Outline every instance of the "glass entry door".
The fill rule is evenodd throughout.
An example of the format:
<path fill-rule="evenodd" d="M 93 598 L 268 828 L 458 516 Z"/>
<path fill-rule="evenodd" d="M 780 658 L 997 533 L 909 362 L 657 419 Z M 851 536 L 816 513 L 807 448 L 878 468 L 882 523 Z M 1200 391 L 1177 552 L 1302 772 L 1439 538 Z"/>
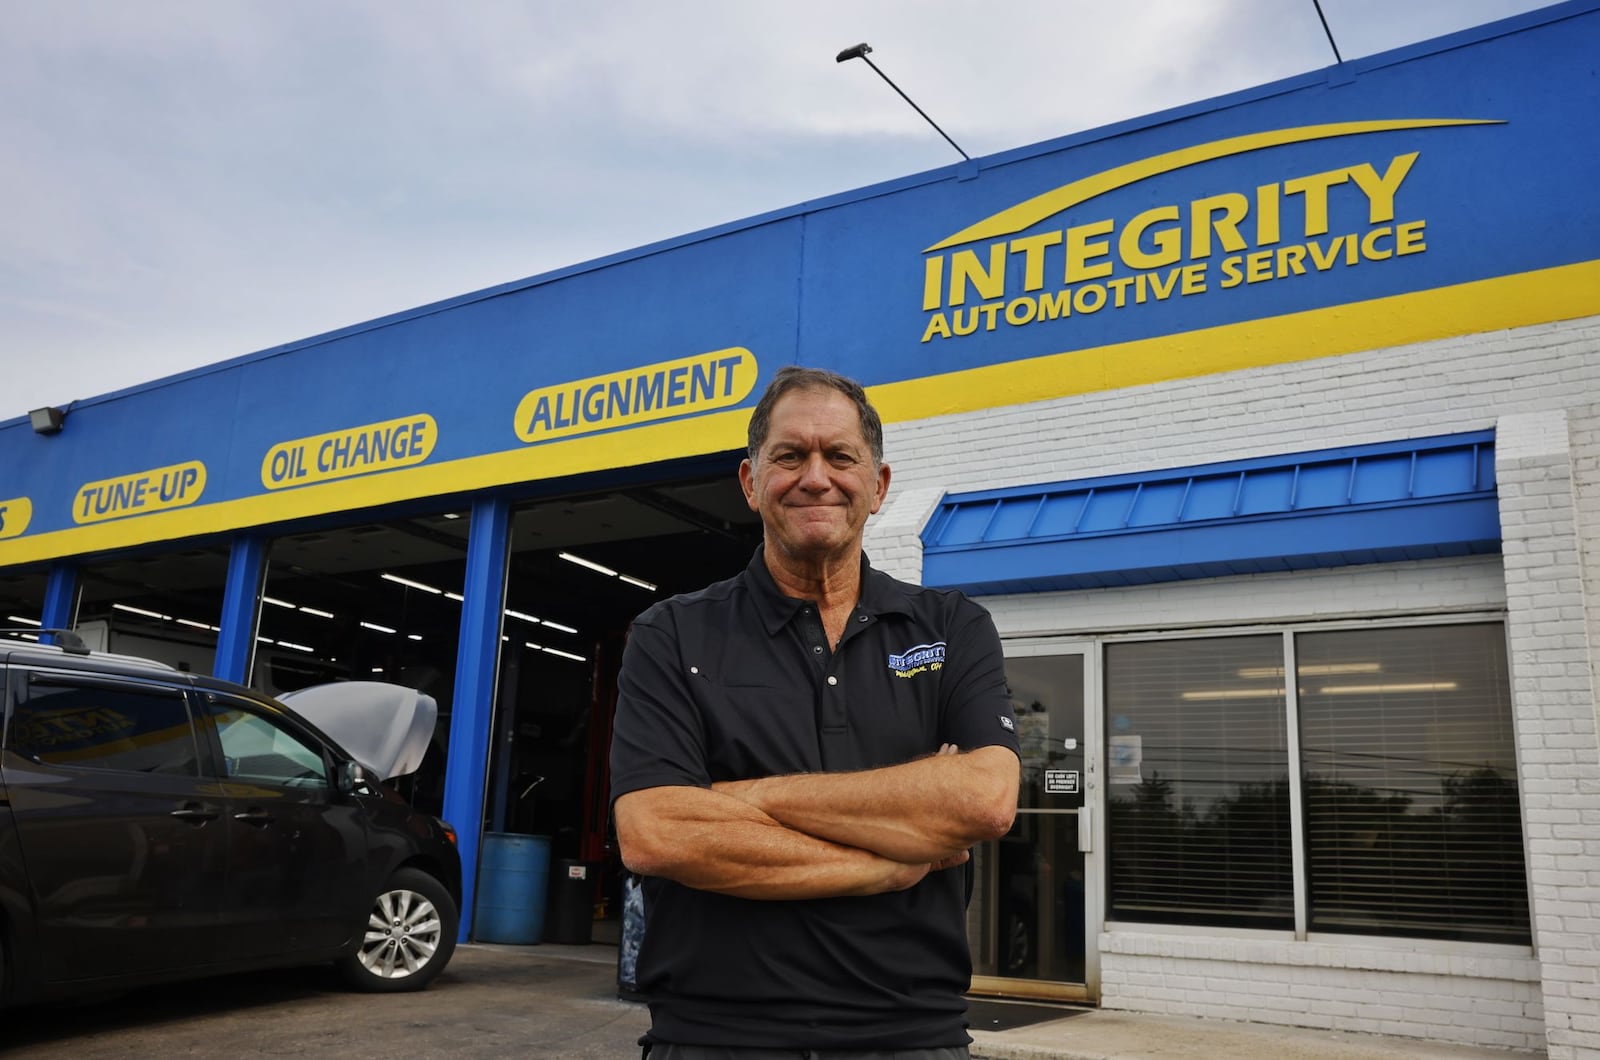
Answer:
<path fill-rule="evenodd" d="M 1098 908 L 1090 792 L 1098 792 L 1098 759 L 1091 731 L 1091 652 L 1088 646 L 1009 647 L 1006 665 L 1022 757 L 1022 778 L 1017 816 L 1011 833 L 974 851 L 975 885 L 969 912 L 969 938 L 973 944 L 974 993 L 1095 1001 L 1098 995 L 1098 962 L 1094 953 L 1093 911 Z"/>

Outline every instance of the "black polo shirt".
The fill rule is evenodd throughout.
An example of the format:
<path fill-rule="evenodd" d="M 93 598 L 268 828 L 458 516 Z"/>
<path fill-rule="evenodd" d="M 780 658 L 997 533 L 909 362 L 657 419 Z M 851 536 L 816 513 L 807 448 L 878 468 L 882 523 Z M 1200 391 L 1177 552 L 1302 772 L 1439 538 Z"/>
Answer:
<path fill-rule="evenodd" d="M 934 753 L 941 745 L 1018 747 L 998 635 L 988 613 L 960 593 L 906 585 L 862 563 L 862 593 L 837 649 L 830 652 L 815 603 L 780 594 L 759 551 L 742 574 L 698 592 L 662 601 L 636 619 L 624 655 L 611 754 L 612 799 L 636 790 L 803 772 L 851 771 L 897 764 Z M 909 890 L 882 895 L 802 901 L 754 901 L 699 891 L 657 878 L 644 881 L 647 927 L 635 978 L 652 1011 L 652 1039 L 692 1044 L 812 1048 L 917 1048 L 965 1044 L 964 995 L 971 977 L 965 929 L 966 869 L 931 873 Z"/>

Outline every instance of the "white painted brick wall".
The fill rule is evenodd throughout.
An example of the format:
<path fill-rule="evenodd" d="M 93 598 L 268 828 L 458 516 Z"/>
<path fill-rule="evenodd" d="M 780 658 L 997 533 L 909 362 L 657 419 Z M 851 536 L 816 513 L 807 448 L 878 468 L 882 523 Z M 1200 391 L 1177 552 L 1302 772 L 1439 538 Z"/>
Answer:
<path fill-rule="evenodd" d="M 1600 814 L 1600 738 L 1596 724 L 1592 617 L 1587 613 L 1585 585 L 1594 575 L 1585 571 L 1580 547 L 1577 464 L 1594 454 L 1593 432 L 1573 434 L 1566 409 L 1504 414 L 1497 424 L 1496 466 L 1501 507 L 1512 689 L 1523 783 L 1540 797 L 1524 806 L 1535 934 L 1542 970 L 1547 1048 L 1552 1060 L 1600 1054 L 1600 1026 L 1593 995 L 1600 991 L 1600 830 L 1583 825 L 1584 816 Z M 1571 418 L 1593 423 L 1593 412 L 1582 408 Z"/>
<path fill-rule="evenodd" d="M 1600 662 L 1600 503 L 1600 317 L 887 426 L 885 442 L 896 494 L 911 498 L 882 512 L 867 539 L 875 563 L 913 581 L 921 569 L 919 531 L 941 493 L 1052 482 L 1494 428 L 1504 554 L 1063 593 L 984 597 L 1004 635 L 1072 637 L 1402 614 L 1502 613 L 1506 614 L 1537 955 L 1502 946 L 1442 953 L 1424 944 L 1273 940 L 1114 930 L 1100 934 L 1102 1003 L 1107 1007 L 1357 1030 L 1546 1052 L 1554 1060 L 1600 1057 L 1600 750 L 1595 675 Z"/>
<path fill-rule="evenodd" d="M 1120 929 L 1101 933 L 1098 943 L 1102 962 L 1102 1006 L 1106 1008 L 1231 1019 L 1420 1038 L 1436 1041 L 1538 1051 L 1546 1046 L 1539 962 L 1529 955 L 1514 955 L 1512 947 L 1488 947 L 1496 956 L 1469 955 L 1442 943 L 1421 951 L 1390 945 L 1237 938 L 1228 936 L 1163 935 L 1153 931 Z"/>

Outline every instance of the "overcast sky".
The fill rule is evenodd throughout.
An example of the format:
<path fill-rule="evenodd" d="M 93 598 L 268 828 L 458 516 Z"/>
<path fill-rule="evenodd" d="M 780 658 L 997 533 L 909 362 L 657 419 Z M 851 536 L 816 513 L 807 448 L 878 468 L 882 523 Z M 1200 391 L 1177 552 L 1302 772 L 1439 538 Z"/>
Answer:
<path fill-rule="evenodd" d="M 835 64 L 838 50 L 865 40 L 878 64 L 972 156 L 986 155 L 1323 67 L 1334 59 L 1312 0 L 883 0 L 627 0 L 565 4 L 534 0 L 0 0 L 0 199 L 9 204 L 0 227 L 0 421 L 45 404 L 59 405 L 702 228 L 950 163 L 956 153 L 863 63 Z M 1342 56 L 1356 58 L 1546 5 L 1544 0 L 1321 0 Z"/>

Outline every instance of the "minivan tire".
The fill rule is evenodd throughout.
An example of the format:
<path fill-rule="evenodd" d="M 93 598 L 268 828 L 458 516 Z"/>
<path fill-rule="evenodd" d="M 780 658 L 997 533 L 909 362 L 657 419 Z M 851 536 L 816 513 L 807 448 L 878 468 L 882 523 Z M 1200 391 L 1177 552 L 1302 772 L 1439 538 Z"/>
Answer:
<path fill-rule="evenodd" d="M 416 868 L 402 868 L 395 872 L 370 904 L 359 947 L 335 963 L 338 971 L 348 984 L 361 992 L 390 993 L 422 990 L 445 968 L 454 952 L 459 924 L 459 911 L 447 889 L 434 877 Z"/>

